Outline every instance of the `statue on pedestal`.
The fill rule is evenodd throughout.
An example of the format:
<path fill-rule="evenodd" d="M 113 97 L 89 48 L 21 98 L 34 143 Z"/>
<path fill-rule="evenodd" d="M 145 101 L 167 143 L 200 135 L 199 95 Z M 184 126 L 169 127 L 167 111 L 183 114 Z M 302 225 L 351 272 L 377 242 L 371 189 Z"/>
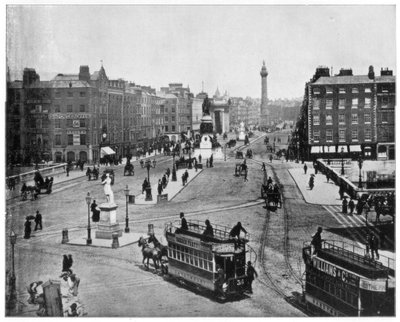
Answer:
<path fill-rule="evenodd" d="M 210 115 L 210 111 L 211 103 L 208 97 L 209 96 L 206 96 L 203 102 L 202 107 L 203 116 Z"/>
<path fill-rule="evenodd" d="M 110 177 L 109 173 L 106 173 L 106 177 L 102 183 L 104 186 L 104 192 L 106 196 L 107 200 L 107 203 L 114 203 L 114 197 L 113 192 L 111 188 L 111 181 L 112 181 Z"/>

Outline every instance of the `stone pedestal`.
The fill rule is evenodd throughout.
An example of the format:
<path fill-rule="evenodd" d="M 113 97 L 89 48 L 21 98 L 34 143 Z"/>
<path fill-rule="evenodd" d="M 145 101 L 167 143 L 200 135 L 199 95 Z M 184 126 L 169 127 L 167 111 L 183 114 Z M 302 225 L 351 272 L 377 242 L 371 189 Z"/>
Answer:
<path fill-rule="evenodd" d="M 118 206 L 113 203 L 105 203 L 98 206 L 101 211 L 100 221 L 98 224 L 98 229 L 95 233 L 95 238 L 102 239 L 108 239 L 113 240 L 113 233 L 117 233 L 120 238 L 122 235 L 122 229 L 117 221 L 116 216 L 116 210 Z"/>

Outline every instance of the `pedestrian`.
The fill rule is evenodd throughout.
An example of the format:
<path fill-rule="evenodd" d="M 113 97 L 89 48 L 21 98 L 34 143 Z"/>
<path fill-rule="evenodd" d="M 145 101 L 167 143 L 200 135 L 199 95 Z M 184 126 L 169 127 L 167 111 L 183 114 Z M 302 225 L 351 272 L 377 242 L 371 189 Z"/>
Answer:
<path fill-rule="evenodd" d="M 329 183 L 329 174 L 327 170 L 326 175 L 327 183 Z"/>
<path fill-rule="evenodd" d="M 308 168 L 306 164 L 305 163 L 303 169 L 304 167 L 304 174 L 307 174 L 307 170 Z"/>
<path fill-rule="evenodd" d="M 188 230 L 188 226 L 185 216 L 184 218 L 184 213 L 182 212 L 180 213 L 181 223 L 181 229 L 184 230 Z"/>
<path fill-rule="evenodd" d="M 266 167 L 264 161 L 262 164 L 261 170 L 266 173 Z"/>
<path fill-rule="evenodd" d="M 342 212 L 343 214 L 347 214 L 348 202 L 346 196 L 344 199 L 343 197 L 342 206 Z"/>
<path fill-rule="evenodd" d="M 312 174 L 309 179 L 309 184 L 310 190 L 312 190 L 314 186 L 314 177 Z"/>
<path fill-rule="evenodd" d="M 315 174 L 318 174 L 318 166 L 316 162 L 314 165 Z"/>
<path fill-rule="evenodd" d="M 37 210 L 36 215 L 34 220 L 35 222 L 35 227 L 34 229 L 35 231 L 39 229 L 42 230 L 42 216 L 39 212 L 39 210 Z M 39 227 L 41 228 L 38 228 Z"/>
<path fill-rule="evenodd" d="M 271 153 L 269 159 L 270 159 L 270 163 L 272 163 L 273 157 Z"/>
<path fill-rule="evenodd" d="M 70 168 L 68 163 L 67 165 L 66 168 L 66 176 L 69 177 Z"/>
<path fill-rule="evenodd" d="M 321 249 L 322 247 L 322 240 L 321 235 L 322 231 L 322 227 L 318 227 L 318 228 L 317 232 L 312 236 L 311 246 L 312 244 L 314 246 L 314 250 L 313 255 L 317 254 Z"/>
<path fill-rule="evenodd" d="M 25 239 L 29 239 L 31 234 L 31 223 L 28 215 L 26 218 L 25 224 L 24 222 L 24 237 Z"/>
<path fill-rule="evenodd" d="M 367 250 L 368 252 L 368 247 L 371 253 L 371 258 L 374 259 L 376 254 L 376 259 L 379 259 L 378 246 L 378 240 L 372 232 L 371 234 L 369 234 L 367 242 L 368 242 Z"/>
<path fill-rule="evenodd" d="M 165 189 L 167 185 L 167 175 L 166 174 L 162 177 L 161 181 L 162 179 L 162 189 Z"/>
<path fill-rule="evenodd" d="M 209 220 L 208 219 L 205 221 L 206 227 L 203 233 L 204 236 L 213 237 L 214 233 L 213 235 L 213 229 L 212 225 L 211 225 Z"/>
<path fill-rule="evenodd" d="M 187 183 L 189 176 L 187 169 L 184 174 L 185 176 L 185 185 Z"/>
<path fill-rule="evenodd" d="M 142 185 L 142 195 L 146 189 L 148 185 L 147 178 L 145 178 Z"/>
<path fill-rule="evenodd" d="M 92 221 L 94 222 L 98 222 L 100 219 L 100 210 L 97 209 L 98 204 L 97 206 L 96 200 L 93 200 L 93 201 L 91 205 L 91 212 L 93 213 L 92 216 Z"/>
<path fill-rule="evenodd" d="M 247 278 L 247 285 L 249 293 L 252 294 L 253 292 L 252 288 L 252 284 L 256 276 L 258 279 L 258 275 L 255 269 L 252 265 L 251 261 L 248 261 L 247 266 L 247 270 L 246 274 Z"/>
<path fill-rule="evenodd" d="M 181 179 L 182 177 L 182 185 L 185 186 L 185 173 L 183 173 Z"/>
<path fill-rule="evenodd" d="M 198 163 L 196 157 L 194 160 L 194 165 L 196 173 L 198 169 Z"/>
<path fill-rule="evenodd" d="M 209 164 L 211 169 L 213 166 L 213 154 L 211 154 Z"/>
<path fill-rule="evenodd" d="M 65 315 L 63 316 L 70 317 L 79 317 L 84 316 L 84 312 L 82 306 L 77 302 L 73 302 L 68 309 L 64 311 Z"/>
<path fill-rule="evenodd" d="M 72 267 L 73 260 L 72 259 L 72 255 L 68 255 L 68 256 L 64 254 L 63 256 L 62 269 L 62 273 L 72 273 L 71 267 Z M 59 276 L 62 277 L 63 275 Z"/>
<path fill-rule="evenodd" d="M 248 170 L 246 165 L 246 169 L 244 171 L 244 182 L 247 182 L 248 180 Z"/>
<path fill-rule="evenodd" d="M 355 204 L 352 198 L 351 198 L 348 204 L 349 210 L 349 214 L 352 215 L 355 207 Z"/>
<path fill-rule="evenodd" d="M 344 197 L 344 189 L 342 185 L 340 185 L 339 191 L 340 199 L 341 201 Z"/>
<path fill-rule="evenodd" d="M 216 283 L 218 291 L 222 297 L 226 297 L 225 296 L 223 289 L 223 285 L 225 281 L 225 275 L 224 271 L 220 265 L 218 263 L 217 265 L 217 276 Z"/>
<path fill-rule="evenodd" d="M 202 162 L 202 158 L 201 154 L 199 154 L 198 158 L 199 160 L 200 165 Z"/>
<path fill-rule="evenodd" d="M 161 195 L 163 190 L 162 181 L 163 180 L 159 179 L 158 186 L 157 190 L 158 188 L 158 195 Z"/>
<path fill-rule="evenodd" d="M 169 177 L 171 172 L 169 167 L 168 169 L 167 167 L 166 174 L 169 179 Z"/>

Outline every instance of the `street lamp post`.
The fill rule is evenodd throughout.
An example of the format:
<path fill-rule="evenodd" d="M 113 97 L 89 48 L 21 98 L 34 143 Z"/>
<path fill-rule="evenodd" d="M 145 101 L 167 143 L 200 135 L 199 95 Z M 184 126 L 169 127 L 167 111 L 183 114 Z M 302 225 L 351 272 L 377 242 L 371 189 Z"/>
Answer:
<path fill-rule="evenodd" d="M 85 244 L 90 245 L 92 244 L 91 234 L 90 219 L 90 206 L 92 198 L 90 195 L 90 192 L 88 192 L 86 198 L 86 202 L 88 206 L 88 226 L 87 230 L 88 232 L 87 243 Z"/>
<path fill-rule="evenodd" d="M 10 291 L 8 304 L 10 309 L 14 309 L 16 302 L 16 284 L 15 269 L 14 262 L 15 264 L 14 255 L 14 247 L 16 243 L 17 236 L 13 230 L 10 234 L 11 252 L 12 268 L 9 280 L 9 289 Z"/>
<path fill-rule="evenodd" d="M 147 183 L 148 185 L 146 189 L 146 196 L 145 200 L 148 201 L 152 201 L 152 196 L 151 185 L 149 175 L 150 170 L 151 166 L 151 161 L 149 160 L 147 160 L 145 165 L 148 173 L 148 178 Z"/>
<path fill-rule="evenodd" d="M 344 149 L 342 146 L 341 151 L 341 175 L 343 176 L 345 175 L 344 166 L 344 161 L 343 157 Z"/>
<path fill-rule="evenodd" d="M 173 151 L 173 160 L 172 175 L 172 181 L 177 181 L 176 171 L 175 160 L 175 151 Z"/>
<path fill-rule="evenodd" d="M 192 169 L 192 165 L 191 154 L 191 147 L 189 147 L 189 162 L 188 169 Z"/>
<path fill-rule="evenodd" d="M 129 231 L 129 226 L 128 209 L 129 192 L 128 184 L 127 186 L 126 184 L 126 187 L 124 191 L 126 198 L 126 216 L 125 220 L 126 222 L 125 233 L 129 233 L 130 229 Z"/>
<path fill-rule="evenodd" d="M 361 171 L 363 163 L 363 161 L 361 155 L 360 155 L 358 160 L 359 172 L 359 181 L 358 188 L 362 189 L 363 187 L 362 182 Z"/>

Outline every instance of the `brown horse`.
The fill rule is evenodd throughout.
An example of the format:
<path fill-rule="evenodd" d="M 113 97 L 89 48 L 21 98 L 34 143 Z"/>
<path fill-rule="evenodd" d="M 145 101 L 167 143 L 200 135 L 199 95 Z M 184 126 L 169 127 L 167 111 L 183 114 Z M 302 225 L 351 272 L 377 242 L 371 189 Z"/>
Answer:
<path fill-rule="evenodd" d="M 140 247 L 142 247 L 143 260 L 142 262 L 148 270 L 149 266 L 149 261 L 150 257 L 153 260 L 154 266 L 157 271 L 158 267 L 158 264 L 157 264 L 159 256 L 159 251 L 158 249 L 149 247 L 148 243 L 146 239 L 142 237 L 139 238 L 138 245 Z M 145 265 L 145 261 L 147 258 L 147 265 Z"/>
<path fill-rule="evenodd" d="M 157 262 L 160 264 L 162 273 L 167 273 L 167 267 L 168 266 L 164 265 L 163 258 L 167 260 L 168 260 L 168 247 L 164 245 L 161 244 L 155 236 L 153 233 L 148 239 L 147 242 L 150 243 L 148 244 L 153 243 L 155 251 L 156 249 L 157 251 Z"/>

